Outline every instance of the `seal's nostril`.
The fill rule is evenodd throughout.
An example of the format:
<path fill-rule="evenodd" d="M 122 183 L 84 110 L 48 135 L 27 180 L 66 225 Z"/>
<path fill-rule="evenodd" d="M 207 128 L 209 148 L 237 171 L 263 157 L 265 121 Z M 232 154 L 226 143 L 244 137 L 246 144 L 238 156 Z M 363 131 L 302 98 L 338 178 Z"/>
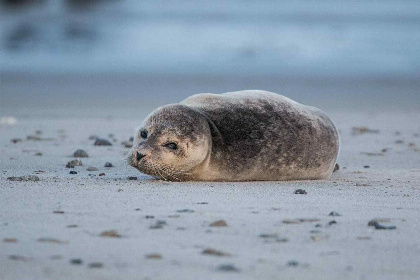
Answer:
<path fill-rule="evenodd" d="M 139 162 L 145 155 L 138 152 L 137 151 L 136 157 Z"/>

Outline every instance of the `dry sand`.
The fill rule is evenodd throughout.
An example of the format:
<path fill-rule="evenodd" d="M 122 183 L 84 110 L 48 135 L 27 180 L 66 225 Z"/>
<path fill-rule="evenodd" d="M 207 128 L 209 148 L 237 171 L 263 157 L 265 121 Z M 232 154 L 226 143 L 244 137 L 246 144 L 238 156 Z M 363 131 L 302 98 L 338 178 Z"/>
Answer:
<path fill-rule="evenodd" d="M 19 118 L 16 125 L 0 125 L 0 279 L 299 279 L 420 279 L 420 125 L 418 112 L 370 113 L 329 112 L 341 132 L 340 169 L 327 181 L 218 183 L 194 182 L 176 183 L 160 181 L 141 174 L 126 164 L 123 157 L 127 150 L 120 144 L 131 136 L 140 120 L 131 118 L 47 118 L 30 116 Z M 64 167 L 76 149 L 84 149 L 90 155 L 82 159 L 83 165 L 72 169 Z M 94 146 L 89 135 L 118 140 L 111 146 Z M 396 226 L 394 230 L 378 230 L 368 225 L 369 220 L 381 218 L 380 224 Z M 37 175 L 40 181 L 9 181 L 9 176 Z M 353 135 L 352 128 L 361 126 L 379 130 Z M 43 133 L 38 136 L 47 140 L 26 140 L 27 135 L 34 135 L 38 129 Z M 226 227 L 210 227 L 216 220 L 226 220 Z M 295 189 L 306 189 L 307 195 L 294 194 Z M 115 167 L 105 169 L 104 162 L 111 162 Z M 21 138 L 22 142 L 10 143 L 11 138 Z M 97 167 L 99 171 L 86 171 L 89 166 Z M 341 216 L 329 216 L 331 211 L 338 212 Z M 128 176 L 137 176 L 138 180 L 127 180 Z M 77 171 L 75 175 L 68 174 L 72 170 Z"/>

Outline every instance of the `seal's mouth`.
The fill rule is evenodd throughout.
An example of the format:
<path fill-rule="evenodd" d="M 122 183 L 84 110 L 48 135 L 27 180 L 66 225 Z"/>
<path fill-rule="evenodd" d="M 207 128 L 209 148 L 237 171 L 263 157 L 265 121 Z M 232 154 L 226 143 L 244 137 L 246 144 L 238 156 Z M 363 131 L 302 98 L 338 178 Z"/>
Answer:
<path fill-rule="evenodd" d="M 127 157 L 127 162 L 133 167 L 145 174 L 150 175 L 156 178 L 167 181 L 185 181 L 188 174 L 184 172 L 180 171 L 168 166 L 161 164 L 155 164 L 151 162 L 147 161 L 143 158 L 138 161 L 133 155 Z"/>

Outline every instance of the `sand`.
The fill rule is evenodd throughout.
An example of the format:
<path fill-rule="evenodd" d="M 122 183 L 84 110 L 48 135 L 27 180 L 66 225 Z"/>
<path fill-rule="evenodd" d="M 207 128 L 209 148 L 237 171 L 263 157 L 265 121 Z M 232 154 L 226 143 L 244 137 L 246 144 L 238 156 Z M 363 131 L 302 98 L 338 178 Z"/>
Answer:
<path fill-rule="evenodd" d="M 1 124 L 0 132 L 0 279 L 360 279 L 420 279 L 420 203 L 420 115 L 418 111 L 406 111 L 369 113 L 358 111 L 329 110 L 341 133 L 340 168 L 329 180 L 289 182 L 254 182 L 232 183 L 187 182 L 181 183 L 155 180 L 126 165 L 125 154 L 129 150 L 120 143 L 129 139 L 140 120 L 129 116 L 85 118 L 79 115 L 53 118 L 39 113 L 35 118 L 18 111 L 17 124 Z M 81 158 L 83 165 L 71 169 L 64 167 L 77 149 L 83 149 L 89 154 L 89 158 Z M 396 226 L 394 230 L 378 230 L 368 225 L 369 220 L 380 218 L 380 224 Z M 96 135 L 112 141 L 114 146 L 94 146 L 90 135 Z M 9 176 L 37 175 L 40 181 L 9 181 Z M 353 127 L 366 127 L 375 131 L 354 135 Z M 219 220 L 227 221 L 226 227 L 211 227 L 210 224 Z M 27 135 L 35 135 L 37 130 L 42 140 L 26 140 Z M 304 189 L 308 194 L 293 194 L 298 189 Z M 86 171 L 89 166 L 97 167 L 99 171 Z M 21 138 L 22 142 L 12 143 L 11 138 Z M 111 162 L 115 167 L 105 168 L 105 162 Z M 331 211 L 338 212 L 341 216 L 330 216 Z M 131 176 L 138 180 L 127 180 Z M 78 172 L 71 176 L 70 171 Z"/>

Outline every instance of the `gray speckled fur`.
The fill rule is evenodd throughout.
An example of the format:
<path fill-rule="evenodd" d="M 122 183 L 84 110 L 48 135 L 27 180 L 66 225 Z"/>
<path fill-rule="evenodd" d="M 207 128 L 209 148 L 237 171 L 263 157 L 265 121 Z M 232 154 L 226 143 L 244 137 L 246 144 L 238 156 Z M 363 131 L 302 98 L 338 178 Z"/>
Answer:
<path fill-rule="evenodd" d="M 263 91 L 252 90 L 220 94 L 198 94 L 190 97 L 176 105 L 169 105 L 169 116 L 172 112 L 171 124 L 165 123 L 166 129 L 175 125 L 180 137 L 197 137 L 196 133 L 203 134 L 211 134 L 211 142 L 206 160 L 189 176 L 182 177 L 182 180 L 244 181 L 257 180 L 285 180 L 324 179 L 329 177 L 333 170 L 339 149 L 339 138 L 337 130 L 332 122 L 323 112 L 316 108 L 303 105 L 278 94 Z M 210 132 L 205 132 L 205 128 L 193 124 L 203 124 L 203 119 L 208 125 Z M 161 110 L 164 115 L 168 115 L 168 110 Z M 154 118 L 157 114 L 152 114 L 149 120 Z M 157 123 L 163 124 L 162 120 Z"/>

